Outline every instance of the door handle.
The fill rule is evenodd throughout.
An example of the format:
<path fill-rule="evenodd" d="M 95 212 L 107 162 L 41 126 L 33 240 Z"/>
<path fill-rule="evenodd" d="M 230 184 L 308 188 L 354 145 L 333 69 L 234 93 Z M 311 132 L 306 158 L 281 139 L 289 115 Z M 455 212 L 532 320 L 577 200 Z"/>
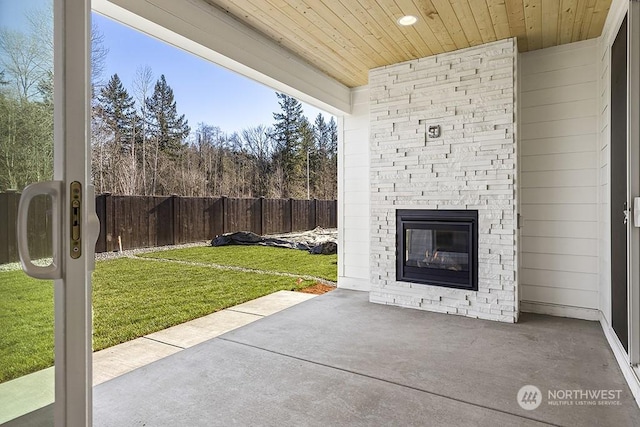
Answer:
<path fill-rule="evenodd" d="M 23 269 L 27 275 L 39 279 L 58 279 L 62 278 L 62 270 L 60 257 L 62 252 L 60 231 L 61 223 L 61 202 L 63 185 L 61 181 L 48 181 L 42 182 L 34 183 L 26 187 L 22 192 L 18 207 L 17 220 L 17 245 L 20 261 Z M 28 220 L 28 210 L 32 199 L 39 195 L 47 195 L 51 197 L 52 201 L 52 252 L 53 259 L 51 264 L 47 266 L 38 266 L 33 263 L 29 252 L 27 228 Z"/>

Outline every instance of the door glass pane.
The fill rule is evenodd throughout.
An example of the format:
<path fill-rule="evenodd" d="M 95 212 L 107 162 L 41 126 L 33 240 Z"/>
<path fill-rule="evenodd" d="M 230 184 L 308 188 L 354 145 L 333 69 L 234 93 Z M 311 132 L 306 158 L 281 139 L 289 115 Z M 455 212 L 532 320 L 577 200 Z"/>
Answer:
<path fill-rule="evenodd" d="M 40 410 L 51 404 L 54 398 L 53 347 L 54 335 L 53 282 L 33 279 L 21 271 L 18 259 L 16 241 L 16 213 L 21 192 L 29 183 L 51 180 L 53 176 L 53 25 L 52 0 L 0 0 L 0 329 L 0 424 L 24 416 L 41 420 L 44 412 L 47 418 L 52 411 Z M 44 265 L 51 263 L 52 252 L 51 233 L 51 199 L 45 196 L 37 196 L 29 207 L 28 237 L 29 249 L 35 264 Z"/>

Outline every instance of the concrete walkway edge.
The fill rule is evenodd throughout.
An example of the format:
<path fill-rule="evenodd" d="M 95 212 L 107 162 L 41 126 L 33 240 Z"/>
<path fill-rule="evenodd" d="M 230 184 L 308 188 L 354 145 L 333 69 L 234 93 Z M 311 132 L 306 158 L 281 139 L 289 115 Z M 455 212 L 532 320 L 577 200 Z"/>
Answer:
<path fill-rule="evenodd" d="M 93 353 L 93 382 L 94 386 L 175 353 L 226 333 L 233 330 L 317 296 L 316 295 L 290 291 L 280 291 L 273 293 L 163 330 Z"/>

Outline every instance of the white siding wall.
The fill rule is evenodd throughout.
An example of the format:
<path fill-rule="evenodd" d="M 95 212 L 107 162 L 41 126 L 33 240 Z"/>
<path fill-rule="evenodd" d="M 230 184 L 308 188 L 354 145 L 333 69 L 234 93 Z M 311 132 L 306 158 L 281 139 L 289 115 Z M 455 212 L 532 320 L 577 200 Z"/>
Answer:
<path fill-rule="evenodd" d="M 609 167 L 609 143 L 610 139 L 609 130 L 610 66 L 610 48 L 609 43 L 601 43 L 598 58 L 598 69 L 599 87 L 598 100 L 599 128 L 598 160 L 599 176 L 598 184 L 599 198 L 598 210 L 599 216 L 598 233 L 600 253 L 599 262 L 599 286 L 600 290 L 599 307 L 609 324 L 611 320 L 611 310 L 610 303 L 611 299 L 610 276 L 610 213 L 609 202 L 610 198 L 609 181 L 610 174 Z"/>
<path fill-rule="evenodd" d="M 339 211 L 338 218 L 339 224 L 338 263 L 338 287 L 343 288 L 370 291 L 369 270 L 369 233 L 370 216 L 369 193 L 370 189 L 369 162 L 369 87 L 361 87 L 352 90 L 352 114 L 341 117 L 342 140 L 339 146 L 339 180 L 338 199 Z"/>
<path fill-rule="evenodd" d="M 598 168 L 599 164 L 598 93 L 599 59 L 596 39 L 521 54 L 521 105 L 520 138 L 521 168 L 521 210 L 522 214 L 521 243 L 520 296 L 522 310 L 596 319 L 599 306 L 598 219 Z"/>

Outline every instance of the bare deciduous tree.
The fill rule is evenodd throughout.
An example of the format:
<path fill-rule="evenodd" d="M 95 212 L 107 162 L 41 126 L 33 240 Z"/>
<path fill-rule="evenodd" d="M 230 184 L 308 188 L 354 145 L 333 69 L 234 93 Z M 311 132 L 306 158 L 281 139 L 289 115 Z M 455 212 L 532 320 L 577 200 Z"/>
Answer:
<path fill-rule="evenodd" d="M 148 65 L 137 67 L 132 86 L 133 84 L 133 93 L 137 103 L 141 119 L 140 128 L 140 134 L 142 154 L 141 164 L 142 170 L 142 195 L 148 195 L 147 174 L 147 144 L 148 134 L 147 127 L 148 115 L 146 101 L 151 92 L 153 83 L 153 71 Z"/>
<path fill-rule="evenodd" d="M 13 82 L 15 96 L 25 100 L 32 100 L 38 97 L 37 84 L 43 80 L 51 69 L 53 51 L 48 51 L 46 46 L 42 45 L 34 34 L 6 28 L 1 28 L 0 33 L 0 66 L 6 73 L 6 77 Z"/>
<path fill-rule="evenodd" d="M 271 161 L 274 151 L 274 142 L 270 135 L 273 131 L 262 124 L 257 126 L 248 128 L 242 130 L 241 135 L 242 141 L 253 161 L 253 184 L 256 195 L 265 197 L 268 193 L 269 179 L 269 175 L 271 171 Z"/>

